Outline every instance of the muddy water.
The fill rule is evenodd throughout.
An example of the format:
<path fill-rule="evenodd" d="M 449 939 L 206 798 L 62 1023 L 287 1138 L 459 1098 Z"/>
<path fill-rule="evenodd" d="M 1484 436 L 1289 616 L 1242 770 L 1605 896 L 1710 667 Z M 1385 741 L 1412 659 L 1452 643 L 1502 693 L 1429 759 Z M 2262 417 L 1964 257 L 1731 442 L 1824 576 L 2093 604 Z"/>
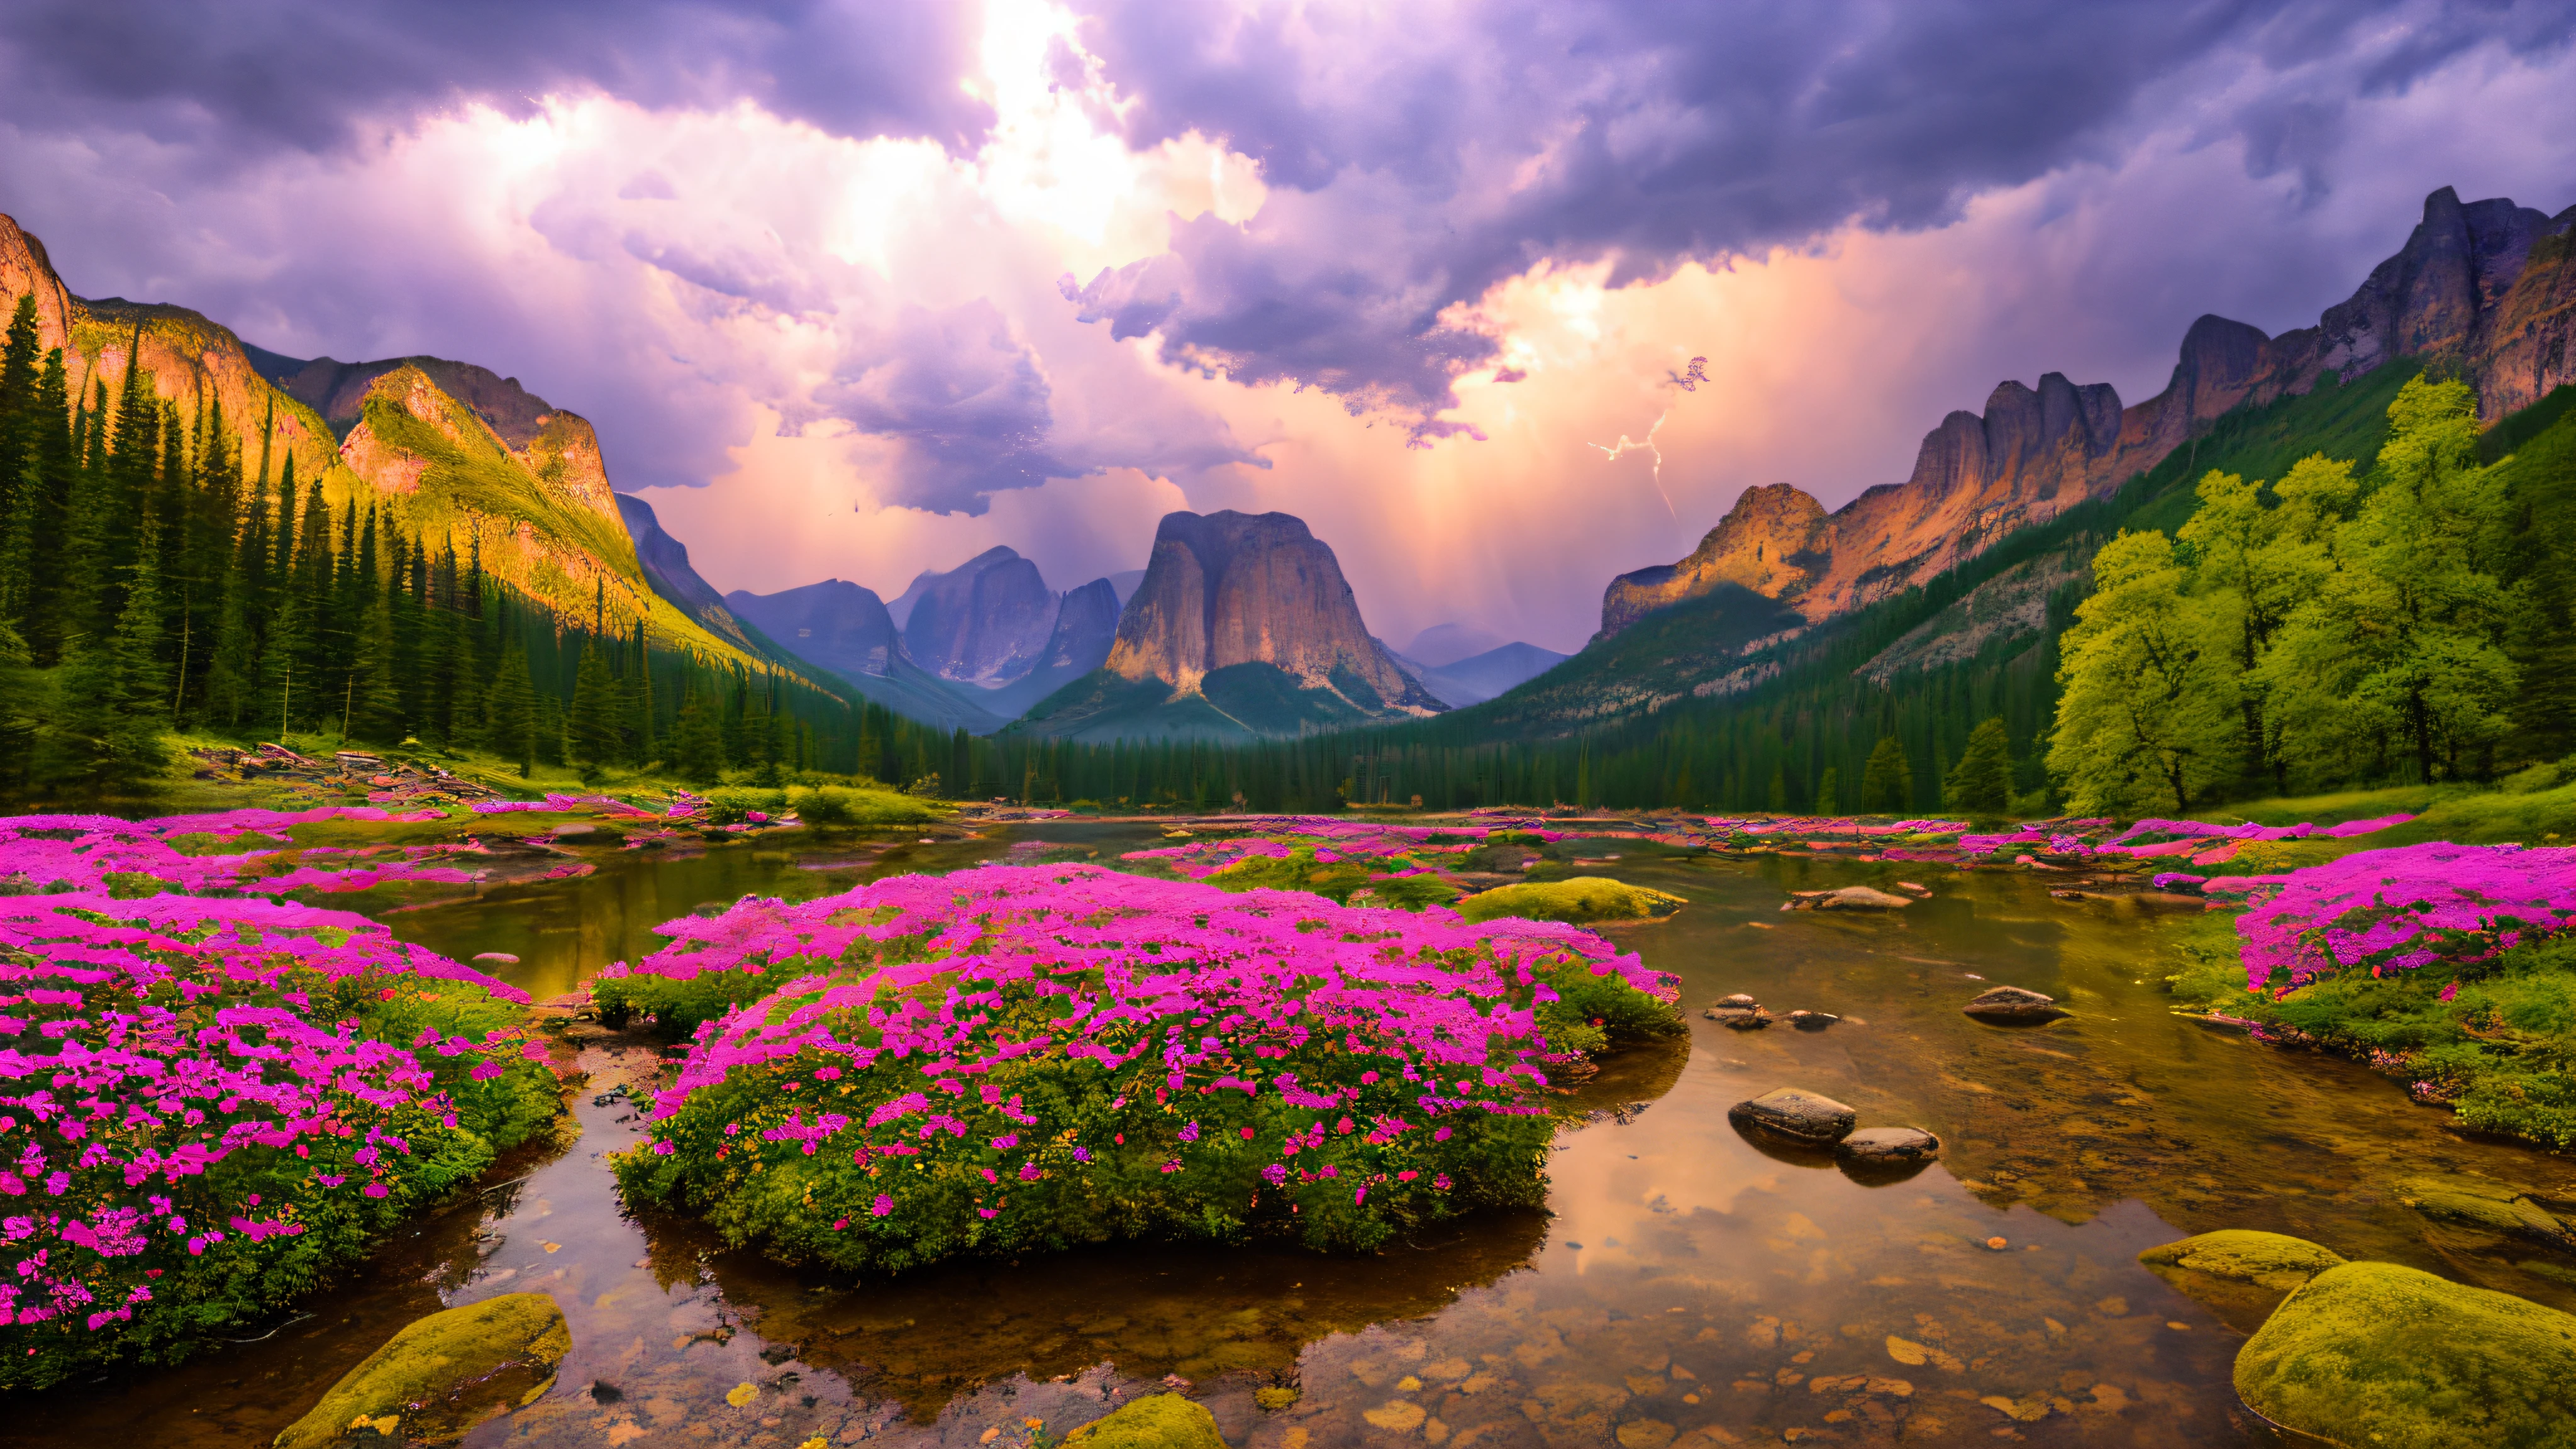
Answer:
<path fill-rule="evenodd" d="M 2264 1226 L 2576 1308 L 2565 1266 L 2475 1243 L 2435 1240 L 2388 1189 L 2399 1171 L 2470 1170 L 2565 1192 L 2564 1160 L 2459 1138 L 2383 1079 L 2343 1063 L 2259 1047 L 2173 1017 L 2160 979 L 2203 920 L 2050 899 L 2042 880 L 1793 859 L 1693 862 L 1643 856 L 1631 841 L 1609 872 L 1687 896 L 1691 908 L 1619 939 L 1684 978 L 1690 1040 L 1622 1054 L 1572 1097 L 1552 1163 L 1549 1214 L 1478 1220 L 1370 1259 L 1159 1247 L 967 1264 L 884 1282 L 825 1281 L 721 1249 L 691 1222 L 622 1216 L 600 1156 L 636 1140 L 635 1112 L 613 1089 L 650 1072 L 648 1045 L 593 1032 L 579 1046 L 592 1080 L 563 1139 L 493 1173 L 498 1189 L 428 1221 L 273 1335 L 170 1371 L 75 1387 L 27 1404 L 0 1440 L 262 1444 L 399 1324 L 437 1305 L 532 1288 L 555 1294 L 576 1344 L 548 1398 L 469 1437 L 469 1445 L 1026 1444 L 1034 1418 L 1052 1435 L 1169 1376 L 1209 1403 L 1233 1444 L 1292 1449 L 1348 1443 L 1677 1446 L 1793 1442 L 2165 1445 L 2273 1442 L 2237 1408 L 2228 1380 L 2238 1335 L 2135 1264 L 2139 1249 L 2214 1226 Z M 523 958 L 506 973 L 540 995 L 653 945 L 653 922 L 747 893 L 808 897 L 898 869 L 947 869 L 1004 849 L 999 841 L 935 846 L 726 847 L 694 860 L 610 860 L 597 875 L 389 917 L 404 935 L 457 955 L 500 949 Z M 1858 1107 L 1865 1125 L 1923 1125 L 1948 1143 L 1945 1161 L 1899 1183 L 1856 1182 L 1821 1160 L 1757 1148 L 1726 1126 L 1732 1102 L 1784 1084 L 1825 1092 Z M 1933 898 L 1887 916 L 1779 912 L 1786 890 L 1902 878 L 1930 885 Z M 1823 1033 L 1724 1031 L 1695 1009 L 1734 990 L 1845 1018 Z M 2048 991 L 2077 1014 L 2041 1029 L 1983 1027 L 1956 1006 L 1994 982 Z M 1028 832 L 1105 849 L 1145 833 L 1108 826 Z M 1299 1392 L 1285 1411 L 1254 1407 L 1263 1386 Z"/>

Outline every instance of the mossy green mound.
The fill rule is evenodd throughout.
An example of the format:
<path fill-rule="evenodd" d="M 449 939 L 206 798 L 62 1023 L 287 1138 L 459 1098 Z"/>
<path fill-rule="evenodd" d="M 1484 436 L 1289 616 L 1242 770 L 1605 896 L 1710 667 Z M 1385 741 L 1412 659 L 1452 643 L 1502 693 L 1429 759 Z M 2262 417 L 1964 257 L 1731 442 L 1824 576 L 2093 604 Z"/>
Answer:
<path fill-rule="evenodd" d="M 277 1437 L 279 1449 L 313 1449 L 337 1443 L 358 1420 L 369 1420 L 382 1437 L 434 1443 L 452 1442 L 487 1418 L 534 1401 L 552 1385 L 554 1368 L 571 1348 L 568 1327 L 553 1298 L 545 1294 L 519 1292 L 431 1314 L 406 1326 L 326 1392 L 318 1405 Z"/>
<path fill-rule="evenodd" d="M 1656 917 L 1671 914 L 1687 903 L 1681 897 L 1607 878 L 1580 876 L 1559 881 L 1515 883 L 1479 893 L 1460 901 L 1457 908 L 1469 922 L 1481 922 L 1505 916 L 1574 923 Z"/>
<path fill-rule="evenodd" d="M 2323 1246 L 2290 1236 L 2255 1230 L 2218 1230 L 2149 1249 L 2138 1255 L 2141 1262 L 2179 1291 L 2208 1308 L 2229 1326 L 2248 1333 L 2256 1331 L 2283 1298 L 2323 1272 L 2347 1261 Z"/>
<path fill-rule="evenodd" d="M 1211 1413 L 1203 1406 L 1176 1394 L 1161 1394 L 1134 1400 L 1100 1419 L 1074 1429 L 1064 1438 L 1067 1446 L 1082 1445 L 1089 1449 L 1227 1449 Z"/>
<path fill-rule="evenodd" d="M 2418 1270 L 2385 1263 L 2347 1263 L 2320 1274 L 2285 1300 L 2238 1352 L 2234 1382 L 2246 1405 L 2281 1425 L 2351 1449 L 2440 1449 L 2473 1444 L 2495 1449 L 2535 1449 L 2576 1444 L 2576 1317 L 2503 1293 L 2460 1285 Z"/>
<path fill-rule="evenodd" d="M 2520 1238 L 2563 1249 L 2576 1249 L 2576 1235 L 2566 1223 L 2534 1202 L 2526 1188 L 2470 1174 L 2421 1174 L 2398 1179 L 2392 1184 L 2400 1202 L 2433 1221 L 2479 1233 Z"/>

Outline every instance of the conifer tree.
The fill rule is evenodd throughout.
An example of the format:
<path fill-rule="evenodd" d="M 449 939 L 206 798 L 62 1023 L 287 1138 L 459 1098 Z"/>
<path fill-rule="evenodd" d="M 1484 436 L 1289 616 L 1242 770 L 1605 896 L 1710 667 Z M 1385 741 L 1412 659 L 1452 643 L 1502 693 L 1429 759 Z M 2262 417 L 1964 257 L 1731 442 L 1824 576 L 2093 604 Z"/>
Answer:
<path fill-rule="evenodd" d="M 508 759 L 517 761 L 522 779 L 532 775 L 539 751 L 538 736 L 540 723 L 537 694 L 530 675 L 524 650 L 513 644 L 506 648 L 487 697 L 486 747 Z"/>
<path fill-rule="evenodd" d="M 1860 809 L 1868 813 L 1899 814 L 1910 812 L 1913 796 L 1911 765 L 1903 746 L 1894 734 L 1882 736 L 1868 758 L 1863 775 Z"/>
<path fill-rule="evenodd" d="M 715 709 L 703 694 L 692 688 L 684 697 L 677 724 L 674 767 L 680 777 L 701 788 L 719 784 L 725 761 L 721 734 Z"/>
<path fill-rule="evenodd" d="M 620 708 L 617 689 L 599 648 L 584 644 L 568 719 L 568 743 L 572 762 L 581 768 L 586 778 L 596 778 L 600 769 L 623 760 L 623 743 L 617 721 Z"/>
<path fill-rule="evenodd" d="M 2009 808 L 2011 795 L 2011 762 L 2008 728 L 2002 717 L 1992 717 L 1979 724 L 1969 737 L 1964 753 L 1943 782 L 1947 807 L 1983 815 L 2001 814 Z"/>
<path fill-rule="evenodd" d="M 1814 813 L 1821 816 L 1831 816 L 1838 811 L 1838 770 L 1828 766 L 1821 775 L 1813 808 Z"/>

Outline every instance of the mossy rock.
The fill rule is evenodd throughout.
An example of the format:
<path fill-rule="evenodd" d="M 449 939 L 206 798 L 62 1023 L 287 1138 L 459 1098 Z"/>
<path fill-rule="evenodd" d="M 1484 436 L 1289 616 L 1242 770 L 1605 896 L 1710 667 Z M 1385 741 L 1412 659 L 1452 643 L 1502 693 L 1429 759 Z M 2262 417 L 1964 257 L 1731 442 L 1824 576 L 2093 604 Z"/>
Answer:
<path fill-rule="evenodd" d="M 2420 1174 L 2397 1179 L 2393 1185 L 2399 1201 L 2430 1220 L 2480 1235 L 2521 1238 L 2564 1251 L 2576 1251 L 2576 1230 L 2534 1202 L 2527 1188 L 2471 1174 Z"/>
<path fill-rule="evenodd" d="M 1687 903 L 1681 897 L 1603 877 L 1578 876 L 1552 882 L 1524 882 L 1499 887 L 1460 900 L 1456 909 L 1470 922 L 1483 922 L 1505 916 L 1574 923 L 1659 917 L 1673 913 Z"/>
<path fill-rule="evenodd" d="M 572 1344 L 565 1319 L 550 1295 L 520 1292 L 446 1310 L 408 1324 L 325 1393 L 318 1405 L 277 1437 L 279 1449 L 337 1445 L 359 1420 L 369 1420 L 377 1435 L 435 1444 L 455 1441 L 483 1420 L 535 1401 L 553 1384 L 554 1369 Z"/>
<path fill-rule="evenodd" d="M 1227 1449 L 1211 1413 L 1203 1406 L 1180 1395 L 1167 1393 L 1136 1399 L 1100 1419 L 1076 1428 L 1065 1436 L 1066 1445 L 1083 1445 L 1090 1449 Z"/>
<path fill-rule="evenodd" d="M 2361 1261 L 2328 1269 L 2291 1294 L 2242 1347 L 2235 1362 L 2234 1384 L 2247 1406 L 2280 1425 L 2350 1449 L 2440 1449 L 2473 1444 L 2492 1449 L 2535 1449 L 2576 1444 L 2576 1317 L 2508 1294 L 2461 1285 L 2413 1268 Z"/>
<path fill-rule="evenodd" d="M 2320 1245 L 2286 1235 L 2254 1230 L 2218 1230 L 2145 1250 L 2138 1259 L 2176 1289 L 2206 1307 L 2230 1327 L 2249 1334 L 2259 1328 L 2283 1298 L 2323 1272 L 2343 1264 L 2347 1260 Z"/>

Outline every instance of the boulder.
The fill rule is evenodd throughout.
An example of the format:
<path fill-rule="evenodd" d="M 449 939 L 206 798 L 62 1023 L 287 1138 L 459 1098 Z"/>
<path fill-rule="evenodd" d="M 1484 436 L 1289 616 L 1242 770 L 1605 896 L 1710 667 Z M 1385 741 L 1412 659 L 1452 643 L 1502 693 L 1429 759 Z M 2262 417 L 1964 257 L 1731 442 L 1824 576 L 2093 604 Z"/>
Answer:
<path fill-rule="evenodd" d="M 2565 1251 L 2576 1251 L 2576 1229 L 2534 1202 L 2529 1189 L 2475 1174 L 2417 1174 L 2397 1179 L 2392 1186 L 2400 1202 L 2425 1217 L 2450 1227 L 2492 1236 L 2517 1238 Z"/>
<path fill-rule="evenodd" d="M 1174 1392 L 1135 1399 L 1102 1418 L 1073 1429 L 1064 1439 L 1066 1446 L 1081 1445 L 1089 1449 L 1227 1449 L 1211 1412 L 1203 1406 Z"/>
<path fill-rule="evenodd" d="M 1602 877 L 1578 876 L 1551 882 L 1526 882 L 1502 886 L 1461 899 L 1455 908 L 1469 921 L 1478 923 L 1506 916 L 1573 923 L 1652 919 L 1672 914 L 1686 903 L 1682 897 Z"/>
<path fill-rule="evenodd" d="M 1908 1127 L 1884 1127 L 1856 1131 L 1842 1138 L 1835 1146 L 1836 1157 L 1846 1162 L 1869 1166 L 1897 1166 L 1929 1162 L 1938 1156 L 1941 1144 L 1935 1135 L 1921 1129 Z"/>
<path fill-rule="evenodd" d="M 1729 998 L 1729 1002 L 1722 1003 L 1704 1012 L 1704 1017 L 1736 1030 L 1752 1030 L 1767 1027 L 1773 1019 L 1767 1011 L 1757 1005 L 1743 1006 L 1731 1004 L 1738 998 Z"/>
<path fill-rule="evenodd" d="M 1739 1103 L 1729 1109 L 1729 1118 L 1739 1129 L 1757 1132 L 1803 1145 L 1830 1148 L 1854 1131 L 1857 1115 L 1854 1109 L 1832 1099 L 1800 1090 L 1783 1088 Z"/>
<path fill-rule="evenodd" d="M 2471 1444 L 2499 1449 L 2538 1449 L 2569 1444 L 2576 1419 L 2576 1317 L 2508 1294 L 2461 1285 L 2415 1269 L 2379 1262 L 2355 1262 L 2327 1269 L 2291 1294 L 2244 1344 L 2235 1360 L 2234 1385 L 2247 1406 L 2280 1425 L 2334 1444 L 2389 1449 L 2436 1449 Z"/>
<path fill-rule="evenodd" d="M 1841 1019 L 1837 1015 L 1801 1009 L 1791 1011 L 1785 1019 L 1795 1028 L 1804 1031 L 1822 1031 Z"/>
<path fill-rule="evenodd" d="M 2208 1308 L 2227 1325 L 2247 1334 L 2258 1328 L 2284 1297 L 2318 1274 L 2345 1263 L 2341 1256 L 2319 1245 L 2287 1235 L 2253 1230 L 2218 1230 L 2145 1250 L 2139 1261 L 2179 1291 Z"/>
<path fill-rule="evenodd" d="M 1983 992 L 1962 1008 L 1964 1014 L 1983 1021 L 2003 1023 L 2042 1023 L 2070 1014 L 2054 1004 L 2053 997 L 2013 986 L 1995 986 Z"/>
<path fill-rule="evenodd" d="M 336 1444 L 363 1419 L 379 1437 L 436 1444 L 456 1441 L 479 1422 L 535 1401 L 553 1385 L 555 1367 L 570 1349 L 570 1337 L 562 1312 L 548 1294 L 518 1292 L 434 1313 L 407 1325 L 324 1393 L 319 1403 L 274 1440 L 279 1449 L 313 1449 Z"/>
<path fill-rule="evenodd" d="M 1753 996 L 1743 993 L 1736 993 L 1728 996 L 1715 1003 L 1713 1009 L 1720 1010 L 1734 1009 L 1752 1011 L 1761 1009 L 1759 1003 Z"/>

